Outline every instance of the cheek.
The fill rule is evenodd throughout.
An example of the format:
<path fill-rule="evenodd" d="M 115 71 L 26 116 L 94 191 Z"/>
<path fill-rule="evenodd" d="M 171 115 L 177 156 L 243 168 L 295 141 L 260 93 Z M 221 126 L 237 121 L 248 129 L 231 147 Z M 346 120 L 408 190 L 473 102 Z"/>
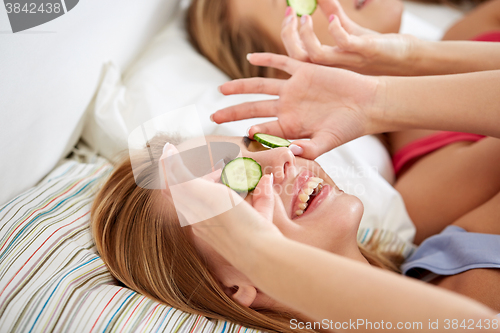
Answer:
<path fill-rule="evenodd" d="M 403 7 L 402 1 L 396 0 L 371 0 L 363 9 L 359 10 L 354 8 L 353 1 L 341 0 L 341 5 L 348 16 L 356 23 L 364 27 L 381 33 L 395 33 L 399 32 Z"/>
<path fill-rule="evenodd" d="M 344 194 L 333 202 L 325 214 L 309 218 L 299 219 L 292 221 L 282 214 L 279 209 L 275 209 L 273 222 L 287 238 L 322 249 L 332 252 L 342 254 L 344 249 L 349 248 L 357 247 L 357 233 L 363 212 L 363 206 L 360 200 L 356 197 Z"/>
<path fill-rule="evenodd" d="M 342 195 L 342 196 L 333 202 L 330 208 L 331 215 L 324 219 L 324 227 L 328 229 L 330 235 L 336 238 L 347 238 L 357 234 L 357 233 L 364 209 L 362 203 L 357 197 L 345 194 Z"/>

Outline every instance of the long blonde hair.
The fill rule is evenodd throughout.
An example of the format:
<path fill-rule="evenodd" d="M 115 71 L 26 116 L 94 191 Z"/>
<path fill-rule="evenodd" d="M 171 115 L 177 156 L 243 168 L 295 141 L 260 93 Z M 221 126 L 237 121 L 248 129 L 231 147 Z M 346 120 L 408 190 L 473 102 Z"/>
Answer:
<path fill-rule="evenodd" d="M 266 309 L 253 309 L 241 306 L 225 293 L 223 287 L 211 270 L 206 259 L 195 248 L 190 228 L 181 228 L 172 200 L 161 194 L 161 190 L 146 189 L 149 185 L 157 182 L 159 175 L 157 162 L 151 164 L 151 159 L 158 161 L 165 143 L 176 141 L 164 136 L 155 137 L 139 156 L 144 162 L 144 167 L 136 183 L 129 157 L 120 163 L 98 193 L 91 208 L 91 228 L 98 252 L 114 277 L 127 287 L 158 301 L 186 312 L 204 316 L 215 319 L 228 320 L 249 327 L 268 331 L 291 332 L 290 320 L 294 318 L 292 314 Z M 360 248 L 363 254 L 372 265 L 396 271 L 397 267 L 383 256 Z M 315 332 L 305 329 L 293 332 Z"/>
<path fill-rule="evenodd" d="M 135 181 L 130 160 L 126 159 L 116 167 L 95 198 L 91 211 L 91 228 L 98 252 L 114 277 L 127 287 L 162 303 L 186 312 L 204 316 L 214 319 L 227 320 L 249 327 L 264 330 L 284 332 L 292 332 L 289 321 L 294 318 L 290 313 L 282 313 L 267 309 L 253 309 L 241 306 L 225 293 L 222 284 L 218 282 L 204 257 L 196 250 L 189 227 L 181 228 L 172 201 L 161 194 L 161 190 L 144 189 L 150 184 L 158 181 L 158 163 L 150 163 L 150 153 L 157 158 L 161 155 L 164 143 L 173 141 L 164 137 L 158 137 L 150 142 L 148 151 L 144 151 L 144 165 L 150 164 L 141 173 L 138 187 Z M 314 332 L 310 330 L 293 330 L 293 332 Z"/>
<path fill-rule="evenodd" d="M 229 6 L 230 0 L 193 0 L 188 10 L 186 18 L 186 26 L 191 42 L 197 50 L 232 79 L 255 77 L 276 77 L 276 69 L 252 66 L 246 59 L 247 53 L 262 52 L 283 53 L 279 45 L 279 41 L 275 41 L 270 35 L 255 22 L 250 20 L 239 20 L 236 25 L 236 20 L 231 18 L 231 12 Z"/>

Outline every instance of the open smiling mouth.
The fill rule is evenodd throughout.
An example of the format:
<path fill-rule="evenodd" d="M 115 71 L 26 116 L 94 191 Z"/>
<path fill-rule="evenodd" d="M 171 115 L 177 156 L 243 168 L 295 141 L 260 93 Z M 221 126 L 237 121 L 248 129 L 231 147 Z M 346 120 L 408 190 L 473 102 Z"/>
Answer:
<path fill-rule="evenodd" d="M 323 184 L 324 180 L 320 178 L 316 177 L 310 177 L 304 185 L 300 191 L 298 198 L 298 203 L 297 208 L 295 211 L 295 216 L 300 216 L 304 214 L 311 203 L 321 192 L 323 188 Z"/>

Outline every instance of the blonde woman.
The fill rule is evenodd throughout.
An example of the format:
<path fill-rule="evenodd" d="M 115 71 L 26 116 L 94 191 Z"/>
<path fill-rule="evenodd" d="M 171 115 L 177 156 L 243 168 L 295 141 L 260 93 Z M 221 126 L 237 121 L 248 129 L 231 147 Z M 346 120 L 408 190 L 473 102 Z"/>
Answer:
<path fill-rule="evenodd" d="M 259 52 L 286 53 L 297 60 L 344 68 L 363 73 L 394 75 L 429 75 L 467 72 L 500 68 L 499 53 L 495 43 L 482 43 L 480 48 L 463 47 L 461 42 L 450 41 L 443 44 L 424 42 L 411 36 L 398 34 L 403 6 L 400 0 L 355 2 L 348 0 L 318 0 L 320 9 L 311 17 L 305 16 L 298 18 L 292 10 L 286 8 L 286 1 L 259 0 L 255 1 L 228 1 L 194 0 L 191 5 L 187 18 L 187 27 L 193 43 L 201 53 L 234 79 L 257 76 L 287 78 L 287 74 L 270 67 L 252 66 L 246 58 L 248 53 Z M 386 139 L 398 179 L 395 188 L 402 194 L 410 216 L 417 227 L 415 244 L 419 244 L 428 237 L 438 233 L 462 216 L 484 203 L 495 194 L 496 188 L 490 187 L 491 179 L 496 179 L 497 173 L 490 168 L 499 152 L 497 140 L 478 135 L 455 132 L 441 132 L 416 129 L 390 133 Z M 484 39 L 496 36 L 495 29 L 500 30 L 500 0 L 492 0 L 481 5 L 456 26 L 465 24 L 476 34 L 487 34 L 477 38 Z M 465 178 L 470 186 L 471 192 L 451 191 L 447 189 L 461 187 Z M 346 39 L 360 43 L 361 47 L 346 44 Z M 215 122 L 228 121 L 232 118 L 218 118 L 215 114 Z M 457 39 L 458 32 L 447 37 Z M 304 157 L 316 158 L 317 154 Z M 267 130 L 260 125 L 261 132 Z M 485 155 L 489 158 L 477 158 Z"/>
<path fill-rule="evenodd" d="M 299 55 L 290 53 L 290 47 L 293 43 L 302 44 L 301 39 L 282 30 L 283 16 L 287 10 L 286 0 L 192 0 L 186 19 L 186 25 L 191 41 L 197 50 L 233 79 L 258 76 L 271 77 L 277 75 L 272 69 L 252 66 L 246 61 L 246 54 L 258 52 L 269 52 L 289 55 L 297 59 Z M 399 32 L 403 10 L 403 3 L 399 0 L 368 1 L 360 0 L 319 0 L 319 9 L 311 17 L 310 23 L 314 22 L 314 30 L 320 43 L 326 45 L 337 45 L 339 41 L 336 35 L 329 33 L 329 17 L 333 14 L 342 20 L 342 24 L 348 33 L 359 35 L 369 33 L 395 34 Z M 500 0 L 486 1 L 470 12 L 446 32 L 443 40 L 470 40 L 475 38 L 493 40 L 487 33 L 500 31 Z M 405 75 L 416 75 L 414 63 L 406 63 L 404 67 L 400 66 L 396 69 L 386 66 L 382 74 Z M 444 61 L 431 70 L 450 70 L 450 66 Z M 364 70 L 344 63 L 337 63 L 337 65 L 359 71 Z M 293 21 L 291 26 L 296 29 L 300 26 L 299 19 Z M 495 33 L 494 40 L 498 41 L 499 37 Z M 422 71 L 431 69 L 423 67 Z M 454 59 L 447 58 L 448 62 Z M 419 74 L 432 74 L 422 72 Z M 397 38 L 402 38 L 400 34 Z"/>
<path fill-rule="evenodd" d="M 99 254 L 117 280 L 133 290 L 166 304 L 187 312 L 239 323 L 249 327 L 282 332 L 291 332 L 290 320 L 296 318 L 307 320 L 292 309 L 282 306 L 260 292 L 251 300 L 252 291 L 256 291 L 244 276 L 220 257 L 216 256 L 208 244 L 193 236 L 192 227 L 181 227 L 171 197 L 163 195 L 161 190 L 146 189 L 159 180 L 159 163 L 150 163 L 150 152 L 158 162 L 167 142 L 176 143 L 174 139 L 164 136 L 157 136 L 135 161 L 142 159 L 147 167 L 135 181 L 130 158 L 119 165 L 97 195 L 91 211 L 92 230 Z M 390 253 L 380 253 L 376 250 L 368 251 L 358 246 L 356 234 L 363 211 L 362 203 L 355 197 L 342 193 L 316 162 L 295 156 L 287 148 L 269 149 L 254 141 L 240 137 L 208 136 L 207 142 L 229 142 L 239 146 L 243 156 L 252 158 L 260 164 L 262 169 L 275 174 L 275 185 L 280 194 L 279 203 L 280 210 L 276 212 L 274 223 L 281 223 L 284 235 L 296 240 L 344 255 L 360 262 L 397 273 L 402 258 Z M 326 200 L 316 208 L 298 216 L 297 194 L 312 176 L 322 179 L 323 188 L 339 195 L 330 206 Z M 254 191 L 245 200 L 250 203 L 254 200 Z M 204 199 L 216 198 L 207 192 Z M 190 206 L 196 212 L 197 204 L 192 202 Z"/>
<path fill-rule="evenodd" d="M 295 329 L 308 324 L 298 324 L 324 320 L 339 322 L 355 320 L 360 316 L 366 321 L 421 322 L 427 325 L 429 320 L 466 319 L 492 323 L 492 311 L 469 299 L 397 274 L 394 264 L 382 253 L 371 253 L 358 246 L 356 234 L 364 208 L 357 198 L 342 192 L 315 162 L 294 156 L 288 148 L 267 149 L 259 144 L 240 137 L 207 137 L 208 142 L 230 142 L 239 146 L 243 156 L 253 158 L 266 172 L 257 189 L 233 209 L 215 219 L 181 228 L 169 191 L 145 189 L 159 181 L 159 161 L 167 154 L 176 154 L 172 139 L 160 135 L 143 152 L 146 167 L 135 180 L 129 159 L 119 165 L 96 197 L 91 213 L 92 230 L 99 253 L 113 275 L 126 286 L 153 299 L 187 312 L 235 322 L 250 327 L 279 332 L 311 332 L 320 329 Z M 227 196 L 227 187 L 201 180 L 193 184 L 194 191 L 185 196 L 183 216 L 218 207 L 220 191 Z M 321 182 L 322 188 L 317 195 L 307 200 L 309 204 L 302 215 L 295 209 L 304 208 L 298 200 L 305 187 L 318 186 Z M 167 172 L 174 178 L 182 176 L 183 165 L 177 162 L 168 166 Z M 157 163 L 150 163 L 150 153 Z"/>

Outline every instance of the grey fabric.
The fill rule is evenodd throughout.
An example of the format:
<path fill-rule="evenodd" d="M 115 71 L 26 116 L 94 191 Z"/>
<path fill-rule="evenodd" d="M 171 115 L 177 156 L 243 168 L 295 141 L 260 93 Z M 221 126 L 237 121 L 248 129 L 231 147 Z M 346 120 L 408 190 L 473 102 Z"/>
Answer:
<path fill-rule="evenodd" d="M 407 260 L 401 267 L 404 275 L 413 277 L 428 281 L 439 275 L 454 275 L 471 269 L 482 268 L 500 268 L 500 235 L 486 234 L 469 232 L 457 226 L 449 226 L 439 234 L 426 239 L 420 246 Z"/>

